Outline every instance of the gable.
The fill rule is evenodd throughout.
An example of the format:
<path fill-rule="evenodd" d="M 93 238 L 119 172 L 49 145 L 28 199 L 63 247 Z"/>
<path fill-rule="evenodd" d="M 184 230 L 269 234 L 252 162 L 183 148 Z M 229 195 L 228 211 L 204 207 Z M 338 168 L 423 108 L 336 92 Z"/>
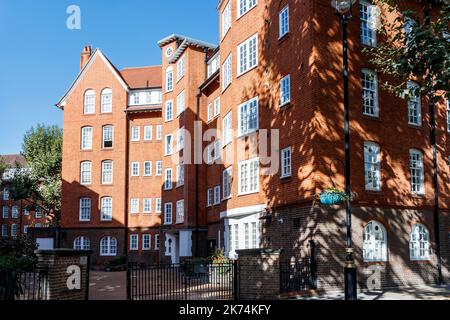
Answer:
<path fill-rule="evenodd" d="M 56 105 L 59 108 L 64 109 L 67 100 L 82 80 L 91 66 L 97 59 L 101 59 L 105 64 L 121 85 L 126 92 L 130 91 L 128 86 L 118 71 L 99 49 L 96 49 L 92 55 L 88 62 L 78 75 L 75 80 L 71 85 L 69 89 L 60 100 Z"/>

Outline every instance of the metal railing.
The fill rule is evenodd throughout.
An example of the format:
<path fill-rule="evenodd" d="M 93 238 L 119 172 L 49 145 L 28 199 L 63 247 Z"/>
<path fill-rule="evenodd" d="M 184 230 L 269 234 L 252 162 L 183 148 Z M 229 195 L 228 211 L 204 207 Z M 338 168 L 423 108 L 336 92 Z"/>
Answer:
<path fill-rule="evenodd" d="M 235 262 L 219 264 L 208 263 L 210 264 L 191 263 L 158 265 L 153 265 L 147 266 L 130 263 L 127 269 L 127 296 L 129 300 L 230 300 L 234 299 L 235 287 Z"/>
<path fill-rule="evenodd" d="M 48 300 L 48 269 L 36 269 L 28 272 L 19 272 L 12 270 L 0 270 L 0 300 L 20 300 L 24 301 L 28 300 L 32 301 L 41 300 Z"/>

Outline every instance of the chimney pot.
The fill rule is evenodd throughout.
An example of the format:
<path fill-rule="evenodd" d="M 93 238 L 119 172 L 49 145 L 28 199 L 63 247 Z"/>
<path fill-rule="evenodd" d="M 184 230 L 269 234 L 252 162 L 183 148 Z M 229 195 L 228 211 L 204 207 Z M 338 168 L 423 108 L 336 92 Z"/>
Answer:
<path fill-rule="evenodd" d="M 80 65 L 80 70 L 82 70 L 85 66 L 89 60 L 92 54 L 92 48 L 89 44 L 89 46 L 85 46 L 81 54 Z"/>

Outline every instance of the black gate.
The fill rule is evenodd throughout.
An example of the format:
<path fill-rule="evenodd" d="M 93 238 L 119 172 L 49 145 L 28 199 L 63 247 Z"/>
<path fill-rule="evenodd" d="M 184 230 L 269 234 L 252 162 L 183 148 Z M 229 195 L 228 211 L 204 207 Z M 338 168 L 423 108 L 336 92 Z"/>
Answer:
<path fill-rule="evenodd" d="M 146 266 L 135 264 L 129 264 L 127 270 L 127 296 L 129 300 L 230 300 L 234 299 L 236 290 L 236 283 L 235 279 L 236 267 L 236 262 L 231 262 L 220 264 L 210 264 L 190 263 Z"/>
<path fill-rule="evenodd" d="M 36 269 L 28 272 L 18 272 L 10 270 L 0 270 L 0 300 L 27 300 L 31 301 L 40 300 L 48 300 L 48 269 Z"/>
<path fill-rule="evenodd" d="M 309 246 L 310 252 L 308 256 L 298 261 L 291 262 L 291 261 L 280 263 L 280 281 L 281 289 L 280 287 L 281 294 L 300 292 L 312 289 L 317 289 L 317 266 L 315 252 L 315 242 L 310 241 Z"/>

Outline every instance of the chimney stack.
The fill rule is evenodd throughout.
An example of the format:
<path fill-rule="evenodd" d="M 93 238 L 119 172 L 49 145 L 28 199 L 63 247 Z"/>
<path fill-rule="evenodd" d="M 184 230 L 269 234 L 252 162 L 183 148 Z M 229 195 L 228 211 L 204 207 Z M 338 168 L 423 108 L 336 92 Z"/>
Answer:
<path fill-rule="evenodd" d="M 82 52 L 81 51 L 80 69 L 81 70 L 83 69 L 89 60 L 92 54 L 92 48 L 89 44 L 89 46 L 85 46 Z"/>

